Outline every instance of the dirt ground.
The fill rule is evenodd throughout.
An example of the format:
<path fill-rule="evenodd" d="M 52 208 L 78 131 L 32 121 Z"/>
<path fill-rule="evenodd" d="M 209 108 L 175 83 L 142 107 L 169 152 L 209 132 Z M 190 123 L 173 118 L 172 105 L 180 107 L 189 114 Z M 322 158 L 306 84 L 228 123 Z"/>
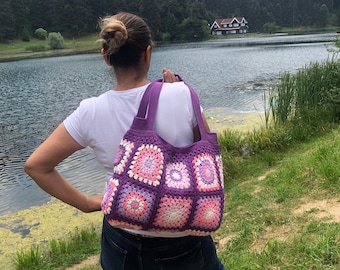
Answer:
<path fill-rule="evenodd" d="M 301 198 L 301 203 L 292 209 L 291 214 L 292 216 L 297 217 L 303 216 L 304 214 L 308 213 L 310 218 L 319 221 L 326 223 L 340 222 L 340 198 L 333 198 L 318 200 L 309 200 Z M 283 225 L 278 230 L 277 226 L 274 231 L 269 225 L 265 232 L 253 243 L 252 248 L 255 251 L 259 251 L 263 249 L 268 241 L 273 238 L 277 239 L 286 240 L 297 232 L 297 228 L 294 227 L 294 225 Z M 232 235 L 227 235 L 218 241 L 217 246 L 218 250 L 223 250 L 228 241 L 234 236 Z M 266 178 L 267 175 L 275 171 L 275 168 L 271 168 L 262 175 L 258 177 L 260 181 Z M 246 186 L 250 181 L 246 181 L 241 184 Z M 260 192 L 260 189 L 255 189 L 254 193 Z M 276 208 L 278 205 L 273 205 L 270 207 Z"/>
<path fill-rule="evenodd" d="M 73 266 L 65 269 L 66 270 L 78 270 L 83 268 L 87 266 L 89 266 L 96 265 L 99 261 L 99 255 L 94 255 L 89 257 L 85 260 L 80 263 Z"/>

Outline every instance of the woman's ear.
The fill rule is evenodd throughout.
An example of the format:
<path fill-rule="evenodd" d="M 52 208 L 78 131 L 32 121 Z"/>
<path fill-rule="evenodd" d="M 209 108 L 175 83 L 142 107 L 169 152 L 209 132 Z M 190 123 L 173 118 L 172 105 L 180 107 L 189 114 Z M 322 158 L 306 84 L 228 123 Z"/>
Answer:
<path fill-rule="evenodd" d="M 101 54 L 105 62 L 108 66 L 112 66 L 104 49 L 102 47 L 101 52 Z"/>
<path fill-rule="evenodd" d="M 148 45 L 144 53 L 144 60 L 148 67 L 149 66 L 150 66 L 151 61 L 152 47 L 151 45 Z"/>

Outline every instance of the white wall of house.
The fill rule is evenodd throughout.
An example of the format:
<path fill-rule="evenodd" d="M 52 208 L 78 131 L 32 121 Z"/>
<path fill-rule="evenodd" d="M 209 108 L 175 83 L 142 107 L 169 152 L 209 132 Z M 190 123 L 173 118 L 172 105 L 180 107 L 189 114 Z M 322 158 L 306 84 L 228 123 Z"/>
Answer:
<path fill-rule="evenodd" d="M 214 35 L 218 35 L 239 34 L 247 33 L 247 28 L 248 28 L 246 20 L 243 17 L 242 21 L 228 20 L 228 22 L 225 21 L 224 23 L 220 22 L 221 23 L 220 28 L 217 21 L 214 22 L 211 28 L 211 34 Z"/>

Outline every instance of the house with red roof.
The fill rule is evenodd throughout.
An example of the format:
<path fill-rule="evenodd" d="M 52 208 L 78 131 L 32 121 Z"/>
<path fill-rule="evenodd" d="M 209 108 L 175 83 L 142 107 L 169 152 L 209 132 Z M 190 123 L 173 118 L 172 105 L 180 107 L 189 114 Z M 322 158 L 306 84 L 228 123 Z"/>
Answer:
<path fill-rule="evenodd" d="M 217 19 L 216 19 L 210 28 L 212 36 L 213 35 L 219 35 L 238 34 L 243 34 L 248 32 L 248 24 L 247 20 L 243 17 L 231 17 L 233 18 Z"/>

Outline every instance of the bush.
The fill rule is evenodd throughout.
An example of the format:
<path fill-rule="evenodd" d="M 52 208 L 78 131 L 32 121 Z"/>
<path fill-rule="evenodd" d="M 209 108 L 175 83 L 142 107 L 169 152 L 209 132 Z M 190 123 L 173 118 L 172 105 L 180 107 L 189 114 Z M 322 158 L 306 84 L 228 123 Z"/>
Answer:
<path fill-rule="evenodd" d="M 166 32 L 167 33 L 162 33 L 161 36 L 162 41 L 164 42 L 168 42 L 171 40 L 171 36 L 170 33 Z"/>
<path fill-rule="evenodd" d="M 208 22 L 204 20 L 202 20 L 195 18 L 188 18 L 183 20 L 183 21 L 180 25 L 180 29 L 182 30 L 181 39 L 185 41 L 199 41 L 207 39 L 210 37 L 210 30 L 208 26 Z"/>
<path fill-rule="evenodd" d="M 32 45 L 34 46 L 29 46 L 25 48 L 26 51 L 35 52 L 39 52 L 47 50 L 45 49 L 47 48 L 43 45 Z"/>
<path fill-rule="evenodd" d="M 46 30 L 42 28 L 39 28 L 35 30 L 35 33 L 34 33 L 37 38 L 41 40 L 46 40 L 47 38 L 47 32 Z"/>
<path fill-rule="evenodd" d="M 63 49 L 65 47 L 64 42 L 64 40 L 62 36 L 58 31 L 58 33 L 54 32 L 50 32 L 48 36 L 48 44 L 51 48 L 52 49 Z"/>
<path fill-rule="evenodd" d="M 274 33 L 280 30 L 280 27 L 274 22 L 267 22 L 269 23 L 265 23 L 263 26 L 263 31 L 270 34 Z"/>

